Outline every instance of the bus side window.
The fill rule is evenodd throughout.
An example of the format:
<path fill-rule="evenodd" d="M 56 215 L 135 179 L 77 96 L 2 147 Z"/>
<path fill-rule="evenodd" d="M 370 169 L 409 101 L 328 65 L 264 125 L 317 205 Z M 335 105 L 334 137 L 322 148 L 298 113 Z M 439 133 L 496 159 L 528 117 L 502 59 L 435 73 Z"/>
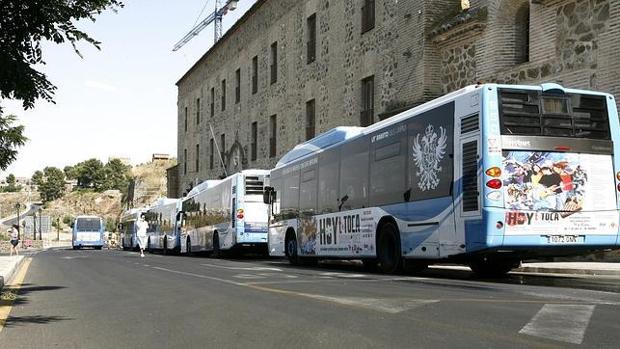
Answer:
<path fill-rule="evenodd" d="M 339 192 L 339 179 L 340 151 L 328 150 L 323 152 L 319 156 L 318 190 L 318 213 L 320 214 L 336 212 L 338 211 Z"/>
<path fill-rule="evenodd" d="M 362 138 L 343 145 L 341 152 L 339 201 L 338 199 L 339 210 L 345 210 L 361 208 L 368 206 L 368 188 L 369 156 L 369 140 L 366 136 Z"/>

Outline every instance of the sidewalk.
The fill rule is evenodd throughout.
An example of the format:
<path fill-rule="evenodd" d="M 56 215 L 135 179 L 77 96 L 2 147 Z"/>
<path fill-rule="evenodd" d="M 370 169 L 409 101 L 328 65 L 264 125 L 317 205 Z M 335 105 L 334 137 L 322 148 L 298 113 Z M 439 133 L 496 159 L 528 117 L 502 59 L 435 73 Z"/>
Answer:
<path fill-rule="evenodd" d="M 0 291 L 4 287 L 5 283 L 8 283 L 13 275 L 17 270 L 25 256 L 20 254 L 19 256 L 0 256 Z"/>
<path fill-rule="evenodd" d="M 549 262 L 545 263 L 523 263 L 521 267 L 512 271 L 515 272 L 539 273 L 554 274 L 562 274 L 604 276 L 620 276 L 620 263 L 590 262 Z"/>

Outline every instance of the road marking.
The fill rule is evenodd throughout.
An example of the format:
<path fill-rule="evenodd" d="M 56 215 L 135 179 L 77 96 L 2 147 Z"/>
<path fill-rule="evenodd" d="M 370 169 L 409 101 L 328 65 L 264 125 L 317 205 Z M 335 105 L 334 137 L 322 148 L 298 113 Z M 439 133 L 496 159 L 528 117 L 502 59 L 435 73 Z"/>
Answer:
<path fill-rule="evenodd" d="M 367 275 L 361 274 L 354 274 L 335 272 L 325 272 L 327 273 L 323 273 L 319 274 L 319 275 L 331 277 L 344 278 L 361 278 L 368 277 Z"/>
<path fill-rule="evenodd" d="M 232 270 L 256 271 L 278 271 L 278 272 L 282 271 L 282 269 L 270 267 L 231 267 L 213 264 L 209 264 L 203 263 L 202 266 L 212 267 L 225 269 Z"/>
<path fill-rule="evenodd" d="M 11 292 L 11 296 L 6 298 L 8 303 L 4 305 L 0 303 L 0 331 L 1 333 L 10 313 L 14 302 L 18 294 L 28 269 L 31 262 L 31 258 L 24 259 L 24 261 L 19 271 L 12 281 L 12 285 L 5 285 L 2 298 L 0 301 L 1 302 L 4 301 L 4 293 Z"/>
<path fill-rule="evenodd" d="M 518 333 L 539 337 L 576 344 L 581 344 L 596 305 L 547 304 L 545 304 L 529 323 L 522 328 Z"/>

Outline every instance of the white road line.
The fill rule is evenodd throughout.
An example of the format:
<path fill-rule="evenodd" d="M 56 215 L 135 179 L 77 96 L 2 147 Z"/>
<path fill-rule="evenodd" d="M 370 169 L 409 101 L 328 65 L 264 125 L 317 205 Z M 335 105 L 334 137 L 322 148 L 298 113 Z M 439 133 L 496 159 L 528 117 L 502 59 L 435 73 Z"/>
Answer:
<path fill-rule="evenodd" d="M 282 271 L 282 269 L 270 267 L 232 267 L 213 264 L 209 264 L 203 263 L 202 266 L 212 267 L 231 270 L 235 270 L 254 271 Z"/>
<path fill-rule="evenodd" d="M 545 304 L 535 316 L 518 333 L 549 339 L 576 344 L 581 344 L 596 305 L 547 304 Z"/>
<path fill-rule="evenodd" d="M 225 283 L 238 286 L 248 286 L 247 284 L 233 281 L 221 278 L 215 277 L 199 274 L 192 273 L 179 271 L 160 267 L 152 267 L 153 269 L 174 273 L 189 276 L 205 279 L 222 282 Z"/>

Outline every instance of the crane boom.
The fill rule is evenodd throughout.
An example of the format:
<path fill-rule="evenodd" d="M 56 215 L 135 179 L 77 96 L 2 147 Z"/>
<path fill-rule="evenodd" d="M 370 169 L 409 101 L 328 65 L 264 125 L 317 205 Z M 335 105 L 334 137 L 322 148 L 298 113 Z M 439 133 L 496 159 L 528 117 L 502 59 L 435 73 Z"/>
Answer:
<path fill-rule="evenodd" d="M 180 40 L 173 47 L 172 51 L 177 51 L 187 43 L 193 38 L 199 34 L 203 29 L 213 22 L 215 22 L 214 35 L 214 42 L 216 42 L 221 38 L 222 34 L 222 17 L 230 10 L 232 11 L 236 9 L 237 4 L 238 0 L 226 0 L 225 6 L 219 7 L 220 0 L 216 0 L 216 4 L 214 12 L 213 12 L 203 20 L 195 26 Z"/>

